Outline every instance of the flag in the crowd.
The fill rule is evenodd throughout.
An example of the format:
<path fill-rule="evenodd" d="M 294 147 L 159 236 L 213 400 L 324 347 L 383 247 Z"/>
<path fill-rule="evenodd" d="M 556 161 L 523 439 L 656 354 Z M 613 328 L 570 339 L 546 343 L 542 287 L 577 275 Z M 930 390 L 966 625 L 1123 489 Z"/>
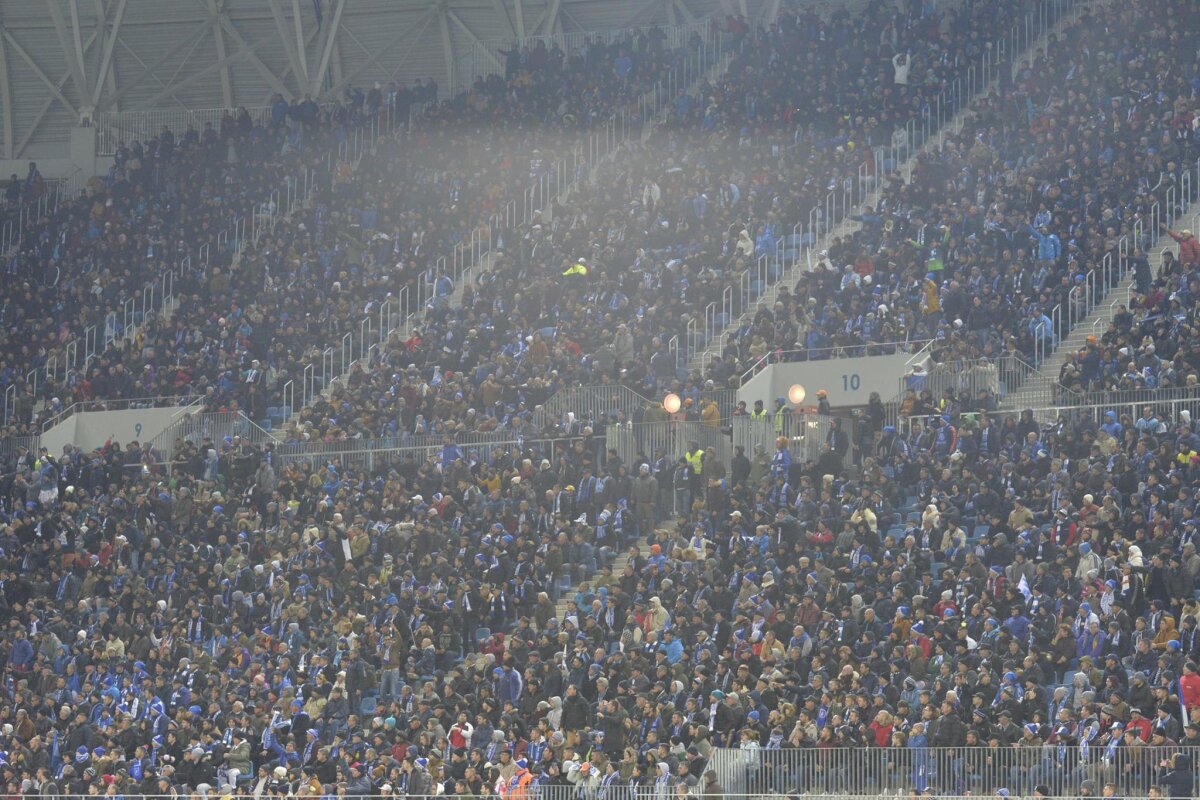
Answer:
<path fill-rule="evenodd" d="M 1027 577 L 1022 573 L 1018 586 L 1019 590 L 1027 601 L 1031 595 L 1031 590 L 1028 583 Z"/>

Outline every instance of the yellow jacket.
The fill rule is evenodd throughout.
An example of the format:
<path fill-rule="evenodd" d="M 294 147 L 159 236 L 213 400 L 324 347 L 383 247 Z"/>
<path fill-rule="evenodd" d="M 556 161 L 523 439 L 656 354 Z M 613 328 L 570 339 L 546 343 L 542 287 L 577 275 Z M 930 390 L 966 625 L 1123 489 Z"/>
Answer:
<path fill-rule="evenodd" d="M 940 313 L 940 298 L 938 285 L 934 281 L 926 279 L 923 284 L 923 294 L 922 311 L 928 314 L 933 314 Z"/>

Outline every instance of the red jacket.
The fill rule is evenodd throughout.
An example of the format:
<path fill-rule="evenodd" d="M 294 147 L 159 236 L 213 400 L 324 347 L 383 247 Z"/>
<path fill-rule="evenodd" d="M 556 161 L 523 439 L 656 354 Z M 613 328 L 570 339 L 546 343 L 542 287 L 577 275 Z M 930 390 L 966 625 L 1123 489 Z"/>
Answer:
<path fill-rule="evenodd" d="M 1189 710 L 1200 705 L 1200 674 L 1185 671 L 1184 675 L 1180 679 L 1180 686 L 1183 704 Z"/>
<path fill-rule="evenodd" d="M 1140 717 L 1135 720 L 1132 720 L 1126 724 L 1126 730 L 1132 729 L 1136 730 L 1138 734 L 1138 738 L 1144 742 L 1148 742 L 1150 738 L 1151 724 L 1149 720 L 1144 717 Z"/>
<path fill-rule="evenodd" d="M 1179 260 L 1185 265 L 1200 263 L 1200 243 L 1194 235 L 1184 236 L 1173 231 L 1168 231 L 1169 235 L 1180 245 Z"/>

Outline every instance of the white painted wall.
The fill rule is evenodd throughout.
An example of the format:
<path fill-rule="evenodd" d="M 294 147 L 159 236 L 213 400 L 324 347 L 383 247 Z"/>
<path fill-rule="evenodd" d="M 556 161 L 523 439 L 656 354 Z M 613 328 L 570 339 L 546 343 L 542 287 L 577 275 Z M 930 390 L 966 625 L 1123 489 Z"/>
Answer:
<path fill-rule="evenodd" d="M 85 450 L 90 451 L 105 444 L 110 438 L 120 443 L 123 447 L 131 441 L 145 442 L 153 438 L 166 429 L 176 415 L 185 406 L 173 405 L 167 407 L 110 411 L 78 412 L 42 434 L 41 445 L 46 447 L 51 454 L 60 455 L 65 444 L 73 444 Z"/>
<path fill-rule="evenodd" d="M 737 399 L 746 401 L 747 407 L 752 408 L 755 400 L 762 400 L 768 410 L 773 410 L 775 397 L 787 396 L 789 387 L 797 383 L 805 387 L 807 395 L 804 405 L 817 404 L 816 392 L 824 388 L 828 393 L 830 405 L 836 407 L 866 406 L 872 392 L 878 392 L 884 402 L 894 399 L 912 354 L 902 353 L 893 355 L 793 363 L 773 364 L 757 374 L 737 391 Z"/>

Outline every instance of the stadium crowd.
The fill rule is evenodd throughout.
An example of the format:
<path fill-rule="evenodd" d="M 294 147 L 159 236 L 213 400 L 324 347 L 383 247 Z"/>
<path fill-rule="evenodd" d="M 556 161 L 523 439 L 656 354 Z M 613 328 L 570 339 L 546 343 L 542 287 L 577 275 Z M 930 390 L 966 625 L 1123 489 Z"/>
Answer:
<path fill-rule="evenodd" d="M 926 36 L 912 66 L 913 85 L 898 84 L 891 45 L 880 45 L 880 57 L 833 63 L 833 81 L 864 86 L 863 94 L 848 97 L 843 112 L 855 112 L 877 93 L 891 99 L 879 117 L 862 118 L 851 133 L 828 120 L 800 126 L 789 112 L 771 112 L 732 98 L 753 97 L 747 83 L 769 65 L 787 57 L 792 70 L 830 54 L 840 41 L 866 35 L 867 18 L 836 14 L 829 20 L 787 17 L 777 31 L 761 32 L 733 58 L 729 77 L 716 86 L 701 82 L 694 101 L 682 95 L 668 124 L 644 148 L 634 144 L 553 212 L 501 238 L 489 263 L 463 291 L 461 304 L 442 303 L 413 337 L 389 341 L 375 369 L 358 369 L 330 399 L 302 411 L 288 433 L 298 438 L 321 439 L 407 435 L 441 429 L 449 416 L 454 424 L 481 430 L 507 425 L 561 385 L 623 381 L 652 397 L 673 380 L 722 389 L 736 379 L 741 362 L 733 356 L 717 360 L 707 376 L 679 372 L 680 350 L 671 341 L 686 339 L 688 319 L 723 292 L 760 252 L 775 253 L 784 219 L 805 218 L 829 185 L 857 178 L 865 162 L 875 171 L 870 144 L 890 143 L 908 108 L 928 102 L 934 87 L 966 71 L 974 52 L 940 35 L 942 29 L 971 31 L 981 39 L 1006 29 L 1020 9 L 1002 5 L 965 7 L 941 23 L 900 18 L 888 23 L 886 41 Z M 802 141 L 771 170 L 772 152 L 742 142 L 753 124 L 767 131 L 797 131 Z M 809 96 L 790 94 L 800 81 L 773 84 L 772 105 L 787 110 L 809 102 Z M 882 341 L 908 338 L 909 330 L 881 324 Z M 770 312 L 756 320 L 760 329 L 771 329 Z M 359 293 L 353 298 L 360 304 L 373 301 Z M 413 399 L 418 393 L 426 399 L 418 408 Z"/>
<path fill-rule="evenodd" d="M 1127 272 L 1137 276 L 1137 312 L 1120 314 L 1106 335 L 1065 367 L 1062 383 L 1069 388 L 1181 386 L 1194 381 L 1194 367 L 1177 357 L 1193 322 L 1187 259 L 1166 262 L 1152 286 L 1147 252 L 1157 201 L 1164 211 L 1171 186 L 1181 208 L 1192 182 L 1183 183 L 1199 155 L 1190 67 L 1172 71 L 1170 63 L 1194 65 L 1195 56 L 1183 45 L 1173 50 L 1164 32 L 1162 50 L 1123 62 L 1113 50 L 1051 39 L 1031 69 L 1022 69 L 1009 93 L 1000 92 L 974 107 L 960 134 L 948 138 L 946 148 L 920 157 L 911 183 L 894 182 L 885 188 L 880 206 L 861 215 L 862 228 L 821 253 L 813 275 L 806 275 L 783 302 L 744 321 L 726 350 L 742 369 L 765 357 L 792 360 L 808 357 L 804 350 L 837 347 L 854 354 L 891 342 L 934 339 L 933 355 L 939 361 L 994 359 L 1008 353 L 1033 364 L 1067 334 L 1068 312 L 1055 325 L 1049 316 L 1056 305 L 1079 312 L 1089 297 L 1108 292 L 1090 272 L 1110 253 L 1115 259 L 1122 235 L 1132 239 Z M 1074 79 L 1086 64 L 1102 67 L 1103 87 L 1087 76 Z M 1190 232 L 1173 232 L 1185 253 L 1196 253 Z M 1067 83 L 1037 79 L 1048 72 Z M 1133 235 L 1136 222 L 1142 222 L 1140 238 Z"/>
<path fill-rule="evenodd" d="M 604 448 L 602 427 L 545 447 L 474 453 L 449 440 L 424 463 L 405 456 L 365 466 L 286 459 L 237 436 L 180 444 L 168 465 L 135 442 L 86 453 L 22 452 L 3 476 L 0 597 L 4 614 L 0 768 L 9 795 L 531 795 L 535 787 L 590 798 L 721 796 L 718 747 L 738 749 L 744 788 L 789 793 L 897 789 L 931 793 L 1192 794 L 1199 694 L 1195 540 L 1200 440 L 1189 412 L 1150 408 L 1140 417 L 1040 419 L 915 406 L 940 417 L 846 434 L 834 426 L 820 462 L 792 463 L 786 444 L 721 461 L 692 447 L 680 462 L 652 452 L 626 463 Z M 756 252 L 774 247 L 779 220 L 803 218 L 828 181 L 855 174 L 873 136 L 884 136 L 942 75 L 1027 6 L 1007 0 L 941 16 L 837 16 L 754 33 L 721 82 L 678 104 L 672 122 L 622 168 L 604 169 L 578 199 L 518 233 L 457 305 L 442 296 L 419 331 L 301 417 L 293 435 L 329 437 L 520 427 L 553 388 L 610 376 L 655 389 L 681 379 L 666 341 Z M 915 169 L 911 184 L 892 183 L 860 232 L 830 248 L 829 264 L 748 323 L 702 384 L 725 385 L 756 353 L 848 337 L 927 336 L 983 355 L 1049 335 L 1035 316 L 1105 251 L 1145 208 L 1160 167 L 1194 154 L 1190 124 L 1173 123 L 1190 98 L 1194 56 L 1177 30 L 1197 20 L 1194 6 L 1171 0 L 1165 9 L 1129 4 L 1082 17 Z M 631 97 L 606 77 L 579 107 L 562 107 L 563 82 L 536 78 L 540 54 L 515 52 L 498 77 L 433 113 L 435 123 L 354 173 L 334 177 L 328 193 L 231 265 L 188 288 L 198 302 L 97 367 L 85 394 L 211 392 L 211 408 L 255 404 L 349 316 L 425 270 L 431 258 L 539 167 L 512 143 L 552 119 L 602 114 Z M 489 113 L 512 113 L 514 132 L 480 153 L 465 144 Z M 794 110 L 830 103 L 796 150 L 777 157 L 769 141 L 794 138 Z M 1190 314 L 1193 264 L 1186 249 L 1163 279 Z M 619 73 L 620 49 L 575 62 L 580 77 Z M 830 67 L 830 85 L 782 79 L 747 97 L 758 76 L 804 74 Z M 826 59 L 858 40 L 880 41 L 877 60 Z M 671 60 L 651 58 L 629 68 L 648 82 Z M 658 180 L 644 168 L 665 150 L 677 154 Z M 382 186 L 439 186 L 418 201 Z M 433 145 L 462 135 L 456 164 Z M 545 133 L 547 159 L 569 138 Z M 988 326 L 967 320 L 987 297 Z M 677 495 L 689 500 L 681 519 L 667 513 Z"/>
<path fill-rule="evenodd" d="M 791 112 L 812 98 L 789 93 L 803 81 L 778 83 L 759 105 L 728 100 L 746 94 L 749 78 L 785 56 L 791 72 L 835 51 L 837 43 L 868 34 L 866 17 L 786 18 L 776 31 L 755 33 L 755 46 L 742 48 L 724 82 L 680 96 L 663 140 L 625 160 L 637 169 L 604 173 L 612 182 L 586 194 L 587 216 L 568 208 L 514 233 L 489 231 L 498 252 L 482 285 L 470 287 L 465 304 L 435 316 L 410 340 L 392 343 L 366 394 L 343 400 L 339 415 L 308 408 L 297 437 L 330 439 L 416 433 L 394 417 L 396 383 L 411 390 L 435 381 L 434 365 L 445 373 L 478 372 L 473 386 L 441 381 L 447 399 L 462 393 L 469 402 L 486 373 L 498 374 L 513 409 L 529 380 L 476 350 L 476 342 L 504 342 L 507 357 L 520 357 L 540 329 L 558 374 L 549 384 L 620 375 L 645 385 L 647 393 L 676 376 L 678 355 L 667 343 L 686 328 L 682 315 L 720 296 L 722 280 L 737 274 L 756 251 L 773 252 L 779 237 L 772 228 L 820 203 L 826 185 L 856 179 L 874 144 L 892 142 L 894 118 L 900 124 L 947 80 L 965 73 L 978 48 L 957 41 L 986 40 L 1007 28 L 1021 9 L 1005 4 L 954 10 L 944 19 L 897 14 L 885 24 L 876 57 L 836 63 L 832 80 L 865 87 L 840 104 L 858 126 L 848 133 L 832 118 L 800 127 Z M 333 175 L 329 191 L 229 264 L 181 281 L 184 313 L 152 322 L 145 331 L 102 356 L 73 386 L 41 388 L 50 413 L 78 398 L 210 394 L 213 407 L 242 407 L 257 421 L 285 401 L 281 385 L 300 381 L 304 364 L 319 363 L 321 350 L 404 286 L 430 281 L 441 296 L 454 288 L 427 271 L 433 260 L 503 211 L 501 198 L 521 195 L 521 186 L 567 152 L 570 126 L 541 124 L 482 149 L 470 143 L 480 124 L 498 128 L 497 114 L 508 114 L 512 124 L 602 116 L 649 82 L 613 79 L 626 52 L 616 46 L 577 58 L 569 75 L 610 76 L 590 93 L 568 83 L 566 96 L 594 98 L 590 110 L 553 104 L 564 92 L 554 68 L 555 61 L 526 52 L 505 97 L 498 76 L 478 83 L 474 91 L 436 110 L 420 134 L 361 162 L 358 172 Z M 586 293 L 567 293 L 567 314 L 557 307 L 561 290 L 518 292 L 510 280 L 560 272 L 584 253 L 600 259 Z M 764 132 L 796 132 L 804 146 L 787 149 L 780 181 L 770 186 L 758 177 L 770 163 L 754 145 L 741 147 L 755 125 Z M 583 221 L 609 214 L 604 198 L 612 191 L 638 205 L 602 242 L 575 235 Z M 683 168 L 650 171 L 663 153 L 711 152 L 715 169 L 683 176 Z M 657 58 L 654 36 L 632 47 L 635 78 L 670 66 L 684 54 Z M 581 364 L 575 353 L 602 323 L 617 332 L 611 344 Z M 581 316 L 577 301 L 594 293 L 613 315 L 602 320 Z M 730 224 L 747 219 L 758 240 L 750 252 Z M 709 377 L 723 387 L 734 374 L 733 360 L 721 359 Z M 20 395 L 18 421 L 27 420 L 40 401 L 27 390 Z M 889 99 L 879 117 L 858 113 L 877 94 Z M 520 311 L 522 325 L 496 329 L 497 319 Z M 731 43 L 746 35 L 736 20 L 721 32 Z M 478 414 L 482 428 L 503 423 L 506 414 Z M 617 282 L 608 275 L 627 259 L 636 265 Z M 895 61 L 893 49 L 908 47 L 912 63 Z M 423 373 L 415 383 L 400 368 L 412 363 Z M 789 202 L 780 202 L 787 180 L 796 185 Z M 887 336 L 907 337 L 908 330 L 882 326 Z M 521 301 L 496 306 L 497 292 Z M 424 413 L 426 431 L 443 422 Z M 703 43 L 692 41 L 682 51 L 693 54 Z M 625 234 L 639 227 L 648 229 L 642 238 Z"/>
<path fill-rule="evenodd" d="M 255 121 L 245 109 L 227 115 L 218 129 L 210 124 L 178 134 L 166 129 L 148 142 L 119 143 L 111 173 L 93 179 L 81 197 L 65 202 L 42 219 L 29 219 L 19 245 L 7 254 L 0 385 L 23 384 L 14 411 L 20 423 L 28 423 L 54 395 L 67 394 L 59 403 L 91 398 L 95 381 L 100 397 L 147 397 L 172 393 L 153 376 L 115 369 L 116 354 L 108 353 L 91 374 L 78 376 L 82 388 L 46 384 L 40 395 L 24 384 L 26 372 L 44 367 L 49 358 L 64 359 L 63 347 L 72 339 L 83 341 L 85 328 L 96 326 L 101 351 L 106 333 L 119 336 L 127 320 L 122 312 L 111 332 L 106 329 L 105 314 L 120 307 L 187 254 L 197 258 L 202 245 L 217 249 L 216 237 L 236 218 L 249 215 L 291 176 L 379 109 L 377 100 L 368 105 L 361 93 L 324 110 L 307 97 L 289 104 L 276 95 L 268 116 Z M 32 197 L 43 183 L 33 163 L 28 177 L 20 184 L 22 195 Z"/>
<path fill-rule="evenodd" d="M 0 384 L 21 383 L 14 414 L 22 431 L 44 407 L 46 417 L 77 400 L 216 394 L 225 402 L 237 401 L 251 412 L 264 410 L 258 395 L 280 388 L 288 369 L 309 362 L 350 320 L 418 282 L 433 262 L 502 208 L 500 199 L 518 195 L 556 159 L 570 155 L 579 130 L 631 103 L 664 75 L 707 56 L 703 39 L 670 50 L 653 31 L 620 42 L 591 44 L 583 54 L 567 59 L 559 49 L 527 48 L 509 56 L 510 81 L 494 75 L 451 101 L 424 107 L 438 98 L 436 84 L 348 91 L 345 102 L 323 110 L 309 99 L 289 105 L 278 97 L 269 118 L 256 125 L 245 111 L 215 129 L 188 132 L 178 146 L 170 130 L 152 142 L 121 147 L 111 174 L 92 183 L 86 197 L 27 233 L 9 265 L 10 273 L 35 277 L 25 284 L 40 302 L 27 305 L 54 309 L 61 328 L 31 341 L 27 331 L 15 336 L 11 363 L 0 375 Z M 103 315 L 176 261 L 208 244 L 211 264 L 194 266 L 174 287 L 181 309 L 169 319 L 152 319 L 136 337 L 118 341 L 64 386 L 44 380 L 36 393 L 21 380 L 27 370 L 39 367 L 90 324 L 103 325 Z M 309 207 L 245 250 L 218 249 L 217 235 L 257 207 L 275 217 L 271 191 L 301 181 L 321 185 Z M 399 131 L 367 156 L 359 170 L 343 161 L 331 172 L 324 154 L 360 126 L 382 115 Z M 416 134 L 405 126 L 410 110 L 420 108 Z M 12 308 L 11 330 L 17 331 L 26 307 Z M 741 28 L 732 20 L 723 30 L 736 43 Z M 123 271 L 108 268 L 114 258 L 127 268 Z M 486 129 L 489 143 L 476 147 Z"/>
<path fill-rule="evenodd" d="M 1196 342 L 1197 332 L 1196 299 L 1200 294 L 1200 284 L 1194 265 L 1200 262 L 1200 248 L 1193 233 L 1187 228 L 1178 231 L 1166 230 L 1178 243 L 1179 256 L 1171 249 L 1166 250 L 1161 265 L 1153 277 L 1148 259 L 1139 255 L 1133 264 L 1134 280 L 1131 302 L 1118 304 L 1106 329 L 1098 336 L 1089 336 L 1081 350 L 1070 354 L 1060 371 L 1059 385 L 1075 393 L 1121 392 L 1129 396 L 1151 397 L 1156 390 L 1195 390 L 1200 372 L 1200 347 Z"/>

